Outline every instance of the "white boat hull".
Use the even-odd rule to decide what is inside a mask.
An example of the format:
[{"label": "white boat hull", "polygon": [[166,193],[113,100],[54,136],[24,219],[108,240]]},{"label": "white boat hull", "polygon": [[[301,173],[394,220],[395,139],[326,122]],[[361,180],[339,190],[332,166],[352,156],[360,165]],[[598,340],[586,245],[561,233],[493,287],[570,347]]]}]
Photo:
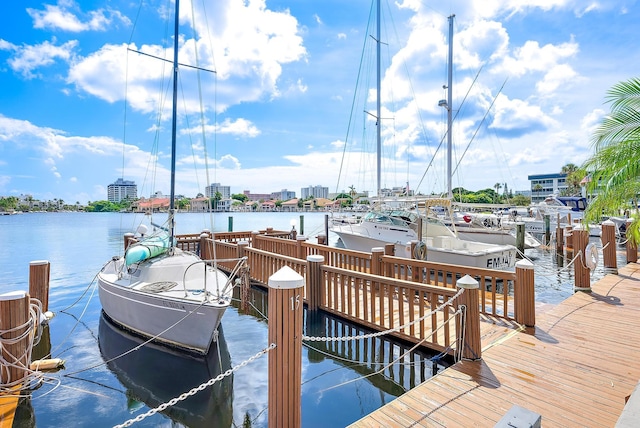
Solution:
[{"label": "white boat hull", "polygon": [[151,259],[131,266],[127,269],[124,265],[124,259],[120,258],[110,261],[98,275],[99,296],[104,311],[111,320],[130,330],[159,342],[203,354],[207,352],[214,338],[222,317],[231,300],[231,288],[218,293],[227,284],[227,275],[206,265],[196,255],[176,249],[173,256],[166,255]]},{"label": "white boat hull", "polygon": [[[455,236],[445,225],[430,223],[425,228],[423,240],[426,244],[427,250],[426,261],[482,268],[504,270],[514,268],[516,261],[516,248],[511,245],[498,245],[462,240]],[[399,226],[380,224],[365,221],[355,222],[339,222],[334,221],[331,226],[331,231],[337,234],[346,248],[358,251],[370,252],[373,247],[382,247],[386,244],[391,243],[395,244],[395,255],[399,257],[413,258],[410,248],[411,241],[420,241],[415,231],[409,227],[404,228]]]},{"label": "white boat hull", "polygon": [[[515,231],[513,231],[502,229],[486,229],[471,227],[462,226],[456,226],[458,237],[464,240],[482,242],[497,245],[517,245]],[[530,249],[539,247],[541,243],[525,230],[524,243],[524,249]]]}]

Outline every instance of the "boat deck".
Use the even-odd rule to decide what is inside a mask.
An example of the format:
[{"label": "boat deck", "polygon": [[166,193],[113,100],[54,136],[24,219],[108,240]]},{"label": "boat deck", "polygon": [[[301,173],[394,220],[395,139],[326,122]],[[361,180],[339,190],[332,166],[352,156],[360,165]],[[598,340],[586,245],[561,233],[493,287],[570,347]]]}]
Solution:
[{"label": "boat deck", "polygon": [[542,426],[583,427],[587,426],[614,427],[625,405],[625,400],[633,391],[640,377],[640,265],[632,263],[619,269],[618,275],[609,275],[592,285],[592,293],[578,292],[551,309],[537,316],[536,327],[522,331],[512,330],[498,338],[494,335],[483,336],[483,359],[478,361],[461,361],[393,401],[351,425],[352,427],[409,426],[481,426],[494,427],[515,404],[541,416]]}]

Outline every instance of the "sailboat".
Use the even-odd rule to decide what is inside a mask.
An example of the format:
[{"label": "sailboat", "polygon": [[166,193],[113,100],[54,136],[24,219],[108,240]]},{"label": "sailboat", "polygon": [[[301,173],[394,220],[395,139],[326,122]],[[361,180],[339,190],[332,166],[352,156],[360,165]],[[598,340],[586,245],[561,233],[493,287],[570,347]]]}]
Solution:
[{"label": "sailboat", "polygon": [[[346,248],[362,251],[370,251],[374,247],[383,246],[388,243],[395,243],[395,255],[403,257],[411,257],[425,258],[430,261],[463,265],[474,267],[498,269],[511,269],[516,263],[516,248],[511,245],[499,245],[465,240],[461,239],[434,214],[434,207],[442,208],[451,215],[451,112],[450,101],[443,100],[438,104],[448,109],[448,186],[449,198],[405,200],[408,206],[386,209],[381,204],[375,209],[358,219],[339,217],[333,217],[329,229],[337,234]],[[377,109],[377,168],[378,194],[380,194],[380,157],[381,135],[380,96],[380,63],[378,60],[377,79],[378,90]],[[450,19],[449,74],[449,100],[451,100],[451,78],[453,15]],[[419,254],[410,254],[410,241],[418,241],[424,243],[427,251]],[[378,55],[380,42],[379,16],[378,18]],[[424,206],[424,216],[419,212]],[[378,0],[378,15],[380,10]]]},{"label": "sailboat", "polygon": [[[380,195],[381,185],[381,103],[380,36],[380,0],[377,4],[377,64],[377,113],[376,118],[377,140],[377,180],[378,206],[361,217],[332,217],[329,228],[332,232],[338,235],[346,249],[370,252],[373,247],[380,247],[390,243],[395,244],[395,256],[425,259],[429,261],[493,269],[509,269],[515,266],[517,249],[511,245],[498,245],[462,240],[433,213],[434,207],[441,207],[451,214],[451,137],[452,57],[453,15],[449,17],[449,31],[450,41],[449,52],[448,95],[449,101],[441,100],[438,105],[448,108],[448,186],[449,198],[432,199],[428,198],[405,200],[405,206],[389,208],[382,204],[383,199]],[[411,254],[411,241],[418,241],[416,254]],[[424,208],[424,214],[420,213],[420,208]]]},{"label": "sailboat", "polygon": [[233,279],[215,267],[215,260],[202,260],[197,254],[177,248],[175,230],[175,187],[177,120],[178,60],[178,20],[179,0],[175,0],[175,25],[173,67],[173,97],[172,114],[170,204],[167,226],[148,236],[143,234],[142,239],[127,248],[124,256],[115,256],[107,262],[97,276],[100,301],[105,315],[115,323],[129,330],[167,345],[185,349],[200,354],[206,354],[212,342],[216,340],[219,325],[226,309],[231,305]]}]

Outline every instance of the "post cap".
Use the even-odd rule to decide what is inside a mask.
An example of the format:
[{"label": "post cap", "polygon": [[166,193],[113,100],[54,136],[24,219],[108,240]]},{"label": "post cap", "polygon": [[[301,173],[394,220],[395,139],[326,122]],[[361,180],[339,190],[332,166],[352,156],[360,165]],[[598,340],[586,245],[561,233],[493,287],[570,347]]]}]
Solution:
[{"label": "post cap", "polygon": [[27,294],[27,292],[22,290],[15,290],[17,291],[12,291],[1,294],[0,295],[0,301],[7,301],[23,299]]},{"label": "post cap", "polygon": [[515,263],[516,268],[519,268],[528,270],[532,270],[534,269],[534,265],[527,259],[522,259]]},{"label": "post cap", "polygon": [[279,289],[293,289],[302,287],[304,284],[304,278],[291,268],[288,266],[283,266],[282,268],[268,278],[268,284],[270,288]]},{"label": "post cap", "polygon": [[475,289],[479,288],[479,282],[467,274],[461,278],[456,282],[457,287],[467,289]]}]

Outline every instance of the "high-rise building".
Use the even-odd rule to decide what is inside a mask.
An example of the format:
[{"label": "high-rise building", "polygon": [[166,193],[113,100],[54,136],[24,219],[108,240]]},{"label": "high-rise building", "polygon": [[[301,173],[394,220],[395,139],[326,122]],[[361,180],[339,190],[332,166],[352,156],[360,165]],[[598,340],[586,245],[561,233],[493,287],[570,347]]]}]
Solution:
[{"label": "high-rise building", "polygon": [[223,186],[219,183],[213,183],[209,186],[206,186],[205,191],[205,196],[209,198],[215,197],[215,195],[218,191],[221,195],[221,200],[230,199],[231,195],[230,186]]},{"label": "high-rise building", "polygon": [[328,198],[328,194],[329,190],[328,187],[323,187],[319,185],[314,186],[310,186],[306,188],[301,188],[301,199],[307,199],[308,197],[321,198]]},{"label": "high-rise building", "polygon": [[108,201],[111,202],[116,203],[120,202],[125,199],[133,200],[137,200],[137,186],[134,181],[124,180],[121,177],[107,187],[108,195]]}]

